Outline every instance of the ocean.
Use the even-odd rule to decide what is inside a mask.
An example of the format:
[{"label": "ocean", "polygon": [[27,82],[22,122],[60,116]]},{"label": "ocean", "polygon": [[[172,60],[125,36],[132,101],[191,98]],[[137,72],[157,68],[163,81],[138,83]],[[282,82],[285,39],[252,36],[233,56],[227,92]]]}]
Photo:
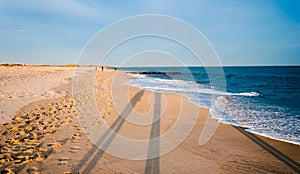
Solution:
[{"label": "ocean", "polygon": [[[125,68],[118,68],[128,72],[134,72],[129,74],[135,78],[125,84],[128,85],[159,92],[180,94],[188,97],[191,102],[197,105],[209,108],[211,118],[217,118],[219,122],[232,125],[244,127],[247,131],[274,139],[300,145],[300,67],[294,66],[253,66],[245,67],[240,67],[207,67],[207,69],[203,67],[147,67]],[[222,77],[223,72],[225,76],[226,89],[220,89],[218,83],[212,82],[206,72],[213,72],[215,77]],[[135,72],[147,72],[141,74]],[[152,73],[154,72],[166,72],[164,73]]]}]

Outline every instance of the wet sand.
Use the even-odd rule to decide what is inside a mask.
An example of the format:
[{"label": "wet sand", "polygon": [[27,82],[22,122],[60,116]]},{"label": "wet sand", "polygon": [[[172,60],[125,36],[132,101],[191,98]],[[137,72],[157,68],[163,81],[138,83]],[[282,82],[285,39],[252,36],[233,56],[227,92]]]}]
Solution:
[{"label": "wet sand", "polygon": [[[78,96],[74,99],[72,95],[72,83],[71,79],[74,68],[32,67],[1,67],[1,79],[0,83],[2,104],[9,100],[9,105],[0,105],[3,121],[0,127],[1,136],[0,171],[20,173],[295,173],[299,172],[300,152],[299,146],[266,138],[249,133],[241,128],[228,125],[220,124],[210,140],[205,145],[199,145],[199,137],[209,116],[208,110],[191,104],[186,97],[170,94],[160,94],[124,85],[124,82],[130,79],[124,72],[106,70],[97,72],[96,81],[93,75],[94,68],[90,68],[91,74],[85,72],[88,68],[82,72],[81,78],[87,81],[95,81],[95,95]],[[188,116],[197,113],[196,122],[190,133],[182,143],[170,152],[155,158],[144,160],[130,160],[114,156],[101,150],[91,142],[86,134],[89,128],[82,129],[83,121],[90,121],[89,118],[93,118],[94,108],[86,107],[83,117],[78,107],[87,106],[94,96],[97,108],[102,118],[98,118],[90,125],[97,126],[105,121],[118,134],[128,138],[140,140],[152,138],[165,134],[173,127],[181,110],[186,109],[184,113]],[[152,113],[159,113],[160,119],[155,124],[141,126],[130,123],[122,118],[131,117],[133,113],[139,113],[141,120],[149,118],[143,115],[156,108]],[[107,134],[98,137],[101,143],[109,147],[117,141],[115,136]],[[48,81],[47,88],[43,86],[39,88],[35,85],[29,85],[35,78],[41,85],[45,85],[43,79],[48,76],[58,80]],[[155,152],[161,150],[158,142],[150,142],[147,150]],[[129,104],[134,107],[127,107],[117,110],[115,106],[119,103]],[[128,96],[124,101],[118,101],[118,97],[122,95]],[[21,84],[28,84],[27,90],[22,91]],[[36,93],[36,96],[31,96],[29,92]],[[18,84],[15,89],[12,88],[13,84]],[[186,108],[181,108],[182,104]]]}]

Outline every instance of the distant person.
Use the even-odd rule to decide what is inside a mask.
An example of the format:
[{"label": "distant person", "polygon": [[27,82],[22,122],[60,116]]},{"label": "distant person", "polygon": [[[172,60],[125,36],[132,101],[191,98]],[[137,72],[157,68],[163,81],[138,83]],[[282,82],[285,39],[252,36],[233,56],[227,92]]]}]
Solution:
[{"label": "distant person", "polygon": [[105,67],[101,66],[102,71],[105,69],[103,68]]},{"label": "distant person", "polygon": [[117,68],[117,67],[114,68],[116,72]]}]

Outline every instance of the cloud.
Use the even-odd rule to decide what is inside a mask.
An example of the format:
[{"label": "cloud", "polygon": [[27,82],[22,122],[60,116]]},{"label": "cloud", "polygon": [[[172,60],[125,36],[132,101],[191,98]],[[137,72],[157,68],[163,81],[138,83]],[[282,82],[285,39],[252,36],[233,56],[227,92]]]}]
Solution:
[{"label": "cloud", "polygon": [[38,9],[43,10],[44,10],[50,13],[55,13],[67,15],[73,16],[71,15],[79,16],[83,16],[87,17],[98,16],[101,14],[100,11],[86,5],[78,3],[78,2],[71,0],[63,0],[65,1],[57,0],[46,0],[48,1],[43,1],[43,4],[48,4],[47,5],[43,5],[42,8],[43,9],[40,9],[41,6],[36,6]]},{"label": "cloud", "polygon": [[37,16],[43,15],[62,18],[68,17],[75,18],[92,18],[90,19],[99,18],[104,18],[110,15],[112,11],[98,6],[96,7],[98,8],[77,2],[74,0],[52,0],[36,1],[32,0],[26,1],[20,1],[12,0],[10,1],[5,1],[1,3],[0,11],[9,14],[34,14]]},{"label": "cloud", "polygon": [[0,29],[0,32],[32,32],[37,29]]}]

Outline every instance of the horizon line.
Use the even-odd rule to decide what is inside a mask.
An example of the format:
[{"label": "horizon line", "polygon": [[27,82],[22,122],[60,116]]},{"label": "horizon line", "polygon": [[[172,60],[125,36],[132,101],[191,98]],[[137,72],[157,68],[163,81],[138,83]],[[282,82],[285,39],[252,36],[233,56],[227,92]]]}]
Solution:
[{"label": "horizon line", "polygon": [[265,67],[270,66],[268,67],[275,66],[289,66],[291,67],[300,66],[300,64],[253,64],[243,65],[239,64],[235,65],[172,65],[150,66],[146,65],[142,66],[126,66],[108,65],[93,65],[95,64],[84,65],[68,63],[69,64],[32,64],[14,63],[0,63],[0,66],[7,66],[5,65],[12,66],[98,66],[109,67],[128,68],[136,68],[159,67],[157,68],[162,67]]}]

